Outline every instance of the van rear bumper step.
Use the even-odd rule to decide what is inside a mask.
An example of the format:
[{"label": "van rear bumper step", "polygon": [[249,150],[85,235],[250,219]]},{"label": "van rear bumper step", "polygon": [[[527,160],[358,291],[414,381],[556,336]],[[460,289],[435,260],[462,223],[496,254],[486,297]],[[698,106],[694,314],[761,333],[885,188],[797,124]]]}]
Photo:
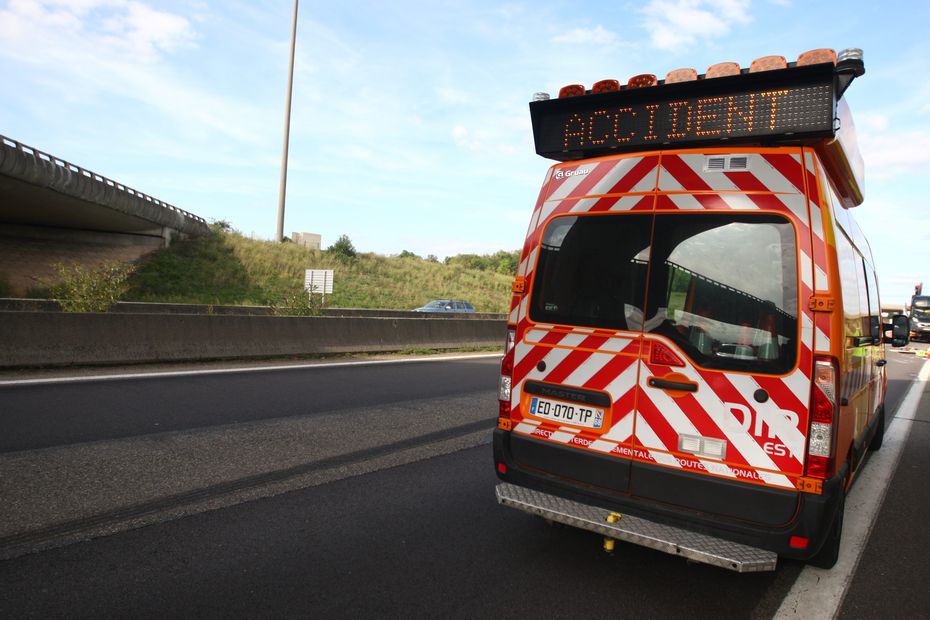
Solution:
[{"label": "van rear bumper step", "polygon": [[739,572],[758,572],[775,570],[778,556],[772,552],[628,515],[623,515],[619,522],[609,523],[607,519],[611,511],[504,482],[496,487],[497,500],[502,505],[510,507],[560,523],[586,530],[614,539],[639,545],[695,561]]}]

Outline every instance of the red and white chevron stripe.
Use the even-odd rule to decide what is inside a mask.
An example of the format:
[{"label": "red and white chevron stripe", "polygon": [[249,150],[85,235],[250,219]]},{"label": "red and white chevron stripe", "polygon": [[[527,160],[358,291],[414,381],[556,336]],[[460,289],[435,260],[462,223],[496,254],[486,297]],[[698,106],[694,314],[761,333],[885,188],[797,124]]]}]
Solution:
[{"label": "red and white chevron stripe", "polygon": [[[652,366],[648,360],[651,343],[661,342],[674,350],[675,344],[662,337],[634,332],[618,332],[531,323],[527,313],[529,295],[515,295],[509,321],[517,326],[511,410],[517,433],[624,458],[782,488],[795,488],[795,479],[803,474],[811,361],[814,350],[829,350],[829,322],[808,309],[807,300],[818,290],[826,289],[827,261],[818,181],[825,178],[813,154],[800,148],[787,153],[784,149],[733,150],[748,159],[746,170],[708,173],[704,168],[708,155],[721,153],[669,152],[605,158],[572,165],[560,164],[550,170],[531,219],[518,273],[531,283],[541,236],[547,222],[558,215],[629,211],[731,210],[776,212],[789,218],[797,230],[799,280],[799,365],[782,377],[710,370],[697,367],[681,354],[685,368]],[[613,404],[602,429],[580,429],[524,415],[522,386],[526,379],[607,392]],[[726,458],[717,460],[679,452],[679,435],[718,438],[727,442]],[[697,393],[674,397],[647,384],[649,376],[661,376],[674,369],[698,385]],[[753,395],[762,388],[770,397],[760,404]],[[782,450],[771,450],[772,443],[782,446]]]}]

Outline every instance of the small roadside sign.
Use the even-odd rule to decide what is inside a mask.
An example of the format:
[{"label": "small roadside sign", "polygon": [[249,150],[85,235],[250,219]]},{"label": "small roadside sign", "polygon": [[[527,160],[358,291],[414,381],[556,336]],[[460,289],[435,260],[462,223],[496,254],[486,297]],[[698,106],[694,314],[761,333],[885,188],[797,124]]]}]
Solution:
[{"label": "small roadside sign", "polygon": [[333,290],[333,270],[319,270],[307,269],[305,272],[304,289],[311,293],[328,294],[332,294]]}]

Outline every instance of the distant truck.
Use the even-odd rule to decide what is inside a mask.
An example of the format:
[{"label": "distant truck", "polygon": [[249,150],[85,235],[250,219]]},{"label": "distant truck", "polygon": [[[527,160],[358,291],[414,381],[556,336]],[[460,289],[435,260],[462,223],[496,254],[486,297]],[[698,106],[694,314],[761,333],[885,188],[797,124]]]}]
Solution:
[{"label": "distant truck", "polygon": [[921,288],[919,285],[915,290],[919,292],[911,298],[910,309],[908,314],[909,318],[909,329],[911,339],[916,340],[925,339],[930,340],[930,296],[923,296],[919,294]]}]

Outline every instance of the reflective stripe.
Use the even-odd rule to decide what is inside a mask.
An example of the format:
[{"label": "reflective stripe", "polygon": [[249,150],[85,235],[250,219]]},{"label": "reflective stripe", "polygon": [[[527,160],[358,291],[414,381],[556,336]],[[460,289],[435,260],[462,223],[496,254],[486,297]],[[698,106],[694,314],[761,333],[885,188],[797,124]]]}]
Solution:
[{"label": "reflective stripe", "polygon": [[[829,315],[811,313],[806,302],[815,291],[826,290],[827,256],[818,196],[807,196],[805,190],[817,191],[817,178],[825,178],[811,153],[799,150],[793,153],[745,153],[749,170],[704,173],[706,153],[669,153],[601,160],[559,170],[588,170],[585,174],[553,179],[541,194],[528,231],[520,272],[531,282],[544,223],[556,215],[643,210],[669,211],[682,210],[768,210],[786,214],[798,229],[799,308],[799,367],[782,377],[698,369],[685,355],[685,368],[674,368],[698,384],[698,392],[675,398],[646,384],[650,366],[639,358],[640,342],[635,336],[619,337],[605,330],[579,329],[529,324],[526,295],[510,311],[524,331],[515,353],[512,411],[518,421],[522,381],[533,379],[607,392],[613,401],[609,428],[600,437],[589,430],[541,422],[515,424],[518,432],[600,453],[620,454],[678,469],[698,471],[785,488],[794,488],[791,477],[802,473],[811,378],[809,373],[814,349],[829,348]],[[701,456],[676,458],[680,433],[727,440],[727,463]],[[763,404],[754,400],[754,392],[764,388],[770,397]],[[648,334],[647,339],[661,341],[676,349],[670,340]],[[545,361],[546,370],[537,370],[539,361]]]}]

